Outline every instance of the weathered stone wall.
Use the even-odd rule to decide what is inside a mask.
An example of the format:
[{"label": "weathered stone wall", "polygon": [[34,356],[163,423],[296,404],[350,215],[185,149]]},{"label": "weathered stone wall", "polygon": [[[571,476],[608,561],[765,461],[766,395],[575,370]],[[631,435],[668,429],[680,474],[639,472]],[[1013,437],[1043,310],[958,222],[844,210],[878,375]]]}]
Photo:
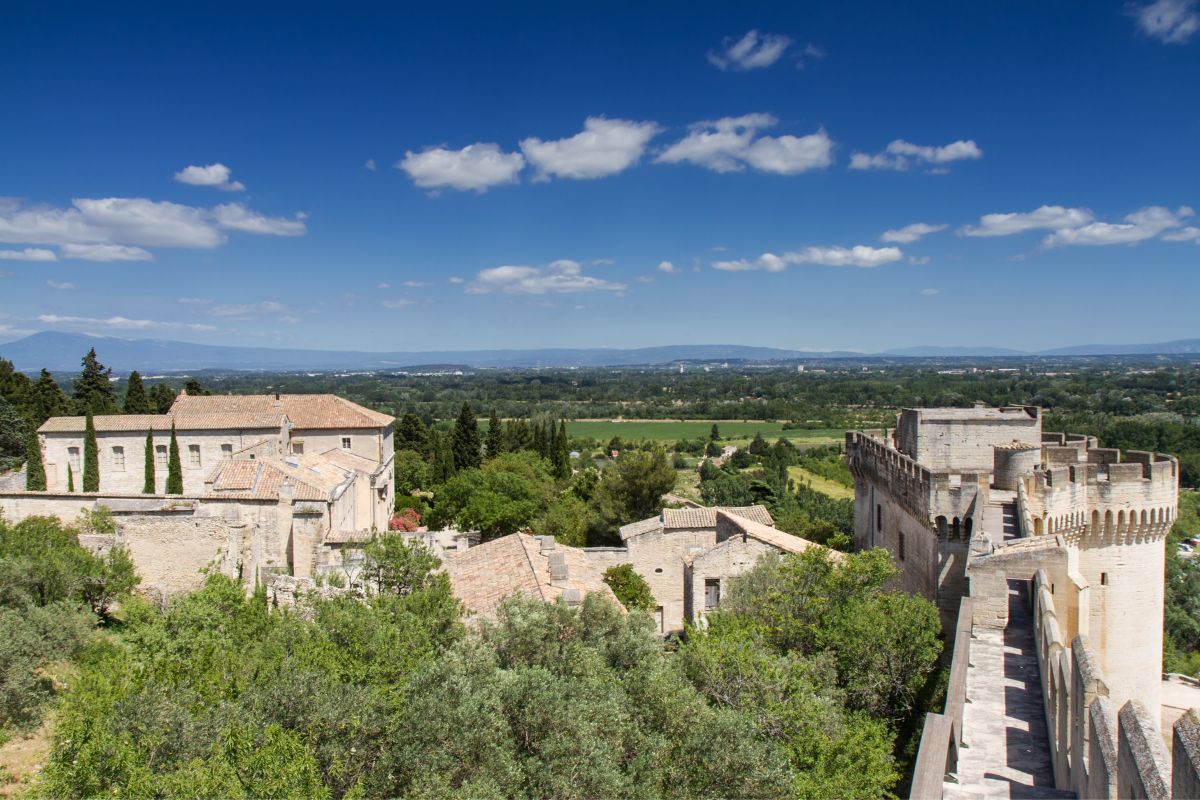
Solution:
[{"label": "weathered stone wall", "polygon": [[902,411],[896,429],[896,441],[899,449],[929,469],[935,471],[990,473],[993,466],[993,447],[1015,441],[1041,446],[1041,418],[1038,409],[1016,407],[995,409],[906,409]]},{"label": "weathered stone wall", "polygon": [[764,554],[779,551],[753,538],[733,537],[724,540],[711,549],[695,556],[685,570],[685,585],[688,595],[685,602],[685,615],[688,623],[702,624],[706,610],[706,587],[709,580],[718,582],[720,599],[726,598],[729,588],[729,579],[750,571]]},{"label": "weathered stone wall", "polygon": [[626,542],[630,561],[636,572],[646,580],[654,597],[663,610],[663,632],[683,631],[684,622],[684,572],[685,560],[716,545],[715,529],[700,529],[682,529],[658,530],[630,537]]},{"label": "weathered stone wall", "polygon": [[140,590],[166,596],[195,589],[205,580],[202,570],[209,568],[234,578],[239,578],[243,540],[253,534],[253,528],[243,523],[229,523],[220,519],[194,517],[190,515],[124,516],[118,519],[115,543],[127,548],[141,578]]}]

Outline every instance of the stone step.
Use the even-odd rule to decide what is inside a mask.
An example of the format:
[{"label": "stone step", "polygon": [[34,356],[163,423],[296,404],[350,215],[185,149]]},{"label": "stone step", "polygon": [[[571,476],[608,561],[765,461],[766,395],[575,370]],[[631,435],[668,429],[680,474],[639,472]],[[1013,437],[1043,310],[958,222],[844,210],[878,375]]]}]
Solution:
[{"label": "stone step", "polygon": [[948,781],[943,783],[943,800],[981,800],[985,798],[1021,798],[1029,800],[1069,800],[1077,797],[1073,792],[1048,786],[1039,786],[1017,783],[997,778],[986,778],[967,784],[961,784]]}]

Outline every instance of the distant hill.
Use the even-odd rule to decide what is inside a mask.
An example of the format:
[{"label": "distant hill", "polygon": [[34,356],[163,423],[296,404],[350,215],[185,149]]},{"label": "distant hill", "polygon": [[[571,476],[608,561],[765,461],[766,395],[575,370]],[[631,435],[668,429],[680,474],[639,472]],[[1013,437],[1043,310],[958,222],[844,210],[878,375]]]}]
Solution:
[{"label": "distant hill", "polygon": [[1200,354],[1200,339],[1178,340],[1164,343],[1132,345],[1085,345],[1053,349],[1034,353],[996,347],[925,346],[899,348],[873,354],[850,351],[809,351],[735,345],[677,345],[629,349],[607,348],[392,352],[340,351],[213,345],[154,339],[132,339],[57,332],[41,332],[0,346],[0,358],[11,360],[18,369],[28,372],[46,368],[56,372],[77,372],[82,355],[95,346],[103,362],[121,374],[135,368],[143,373],[215,370],[278,371],[336,371],[391,370],[438,371],[478,368],[589,367],[648,366],[687,362],[776,362],[875,357],[892,358],[953,358],[1042,356],[1173,355]]},{"label": "distant hill", "polygon": [[212,369],[255,370],[327,370],[430,369],[429,365],[454,365],[477,368],[592,367],[635,365],[657,365],[682,361],[776,361],[814,358],[857,357],[863,354],[849,351],[810,352],[734,345],[683,345],[630,349],[590,348],[566,349],[390,352],[338,351],[212,345],[153,339],[130,339],[55,332],[41,332],[0,346],[0,358],[9,359],[19,370],[77,371],[83,354],[95,346],[103,362],[117,371],[178,371]]}]

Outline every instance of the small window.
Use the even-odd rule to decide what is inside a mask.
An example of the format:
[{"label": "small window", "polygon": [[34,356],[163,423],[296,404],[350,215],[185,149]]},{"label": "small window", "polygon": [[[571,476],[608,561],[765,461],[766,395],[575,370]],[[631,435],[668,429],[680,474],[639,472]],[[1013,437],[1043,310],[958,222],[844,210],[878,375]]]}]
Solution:
[{"label": "small window", "polygon": [[1102,572],[1100,578],[1101,576],[1101,585],[1108,585],[1108,577],[1106,572]]},{"label": "small window", "polygon": [[168,449],[166,445],[155,445],[155,458],[156,468],[161,469],[167,469],[168,465]]},{"label": "small window", "polygon": [[663,573],[663,568],[659,567],[654,570],[656,574],[660,574]]},{"label": "small window", "polygon": [[342,449],[351,449],[351,437],[341,437],[341,445]]},{"label": "small window", "polygon": [[231,459],[233,451],[233,444],[221,444],[221,454],[223,459]]},{"label": "small window", "polygon": [[898,536],[898,553],[899,559],[903,561],[905,558],[905,537],[902,531]]},{"label": "small window", "polygon": [[[303,442],[296,441],[291,444],[292,453],[296,455],[303,455],[304,451],[304,446]],[[343,439],[343,448],[348,447],[348,439]]]},{"label": "small window", "polygon": [[655,617],[657,630],[660,634],[664,632],[664,610],[662,606],[657,606],[655,612]]},{"label": "small window", "polygon": [[188,445],[189,467],[193,468],[197,468],[201,467],[201,460],[200,445]]},{"label": "small window", "polygon": [[124,448],[121,446],[114,446],[112,449],[112,467],[114,471],[125,471],[125,457]]},{"label": "small window", "polygon": [[881,531],[882,527],[882,512],[881,505],[877,505],[876,510],[876,527],[877,531]]},{"label": "small window", "polygon": [[81,468],[80,455],[80,449],[77,447],[68,447],[68,460],[71,467],[77,474]]},{"label": "small window", "polygon": [[710,610],[717,607],[720,601],[720,579],[705,579],[705,609]]}]

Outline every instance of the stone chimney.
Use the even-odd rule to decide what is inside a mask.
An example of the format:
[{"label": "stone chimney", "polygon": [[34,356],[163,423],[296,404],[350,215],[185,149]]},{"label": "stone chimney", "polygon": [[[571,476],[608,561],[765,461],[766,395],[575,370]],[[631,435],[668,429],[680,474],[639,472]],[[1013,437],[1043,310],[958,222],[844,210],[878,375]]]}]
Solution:
[{"label": "stone chimney", "polygon": [[565,588],[569,575],[564,552],[555,552],[550,552],[548,558],[549,562],[550,580],[551,586],[559,588]]},{"label": "stone chimney", "polygon": [[545,555],[555,549],[556,544],[555,537],[548,535],[539,536],[540,548],[540,554]]}]

